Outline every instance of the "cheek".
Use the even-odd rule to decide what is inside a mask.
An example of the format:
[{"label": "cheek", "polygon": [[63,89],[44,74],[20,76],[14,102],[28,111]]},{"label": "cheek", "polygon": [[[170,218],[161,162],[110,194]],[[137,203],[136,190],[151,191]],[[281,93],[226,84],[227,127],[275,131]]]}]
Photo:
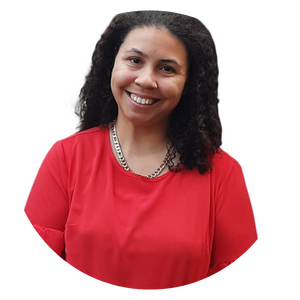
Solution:
[{"label": "cheek", "polygon": [[166,82],[161,84],[161,91],[165,98],[169,98],[174,100],[175,101],[179,101],[182,95],[184,86],[181,82],[175,82],[169,83],[171,82]]},{"label": "cheek", "polygon": [[113,69],[112,73],[111,82],[111,86],[113,89],[116,88],[124,88],[130,84],[131,84],[132,80],[133,80],[131,75],[129,72],[122,68],[116,68],[118,69]]}]

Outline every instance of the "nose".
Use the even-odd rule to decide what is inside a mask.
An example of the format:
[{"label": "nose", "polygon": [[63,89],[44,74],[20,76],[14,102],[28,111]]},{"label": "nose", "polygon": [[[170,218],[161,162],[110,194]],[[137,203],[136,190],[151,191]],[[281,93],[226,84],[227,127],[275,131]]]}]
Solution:
[{"label": "nose", "polygon": [[141,87],[145,89],[157,89],[158,86],[157,83],[155,75],[153,71],[148,69],[143,69],[145,70],[140,70],[140,71],[137,78],[136,78],[134,82]]}]

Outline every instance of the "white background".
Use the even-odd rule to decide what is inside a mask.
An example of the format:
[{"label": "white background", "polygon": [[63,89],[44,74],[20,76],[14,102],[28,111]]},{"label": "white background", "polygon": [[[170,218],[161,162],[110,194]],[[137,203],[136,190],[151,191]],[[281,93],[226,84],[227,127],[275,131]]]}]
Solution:
[{"label": "white background", "polygon": [[[217,49],[220,73],[219,80],[220,115],[223,128],[223,149],[236,159],[242,165],[254,212],[259,239],[263,238],[276,218],[288,187],[292,164],[292,136],[288,113],[286,107],[275,80],[258,56],[242,41],[235,35],[219,25],[200,17],[200,19],[212,33]],[[75,133],[79,120],[74,113],[74,107],[90,67],[91,59],[95,46],[101,35],[116,13],[111,13],[79,26],[59,39],[37,62],[26,79],[15,104],[10,123],[8,139],[8,164],[12,186],[19,206],[23,209],[38,169],[47,152],[56,141]]]}]

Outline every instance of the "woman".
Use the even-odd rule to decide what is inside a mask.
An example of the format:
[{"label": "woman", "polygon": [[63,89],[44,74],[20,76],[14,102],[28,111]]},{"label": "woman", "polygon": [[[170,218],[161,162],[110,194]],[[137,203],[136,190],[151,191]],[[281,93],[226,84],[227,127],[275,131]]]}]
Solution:
[{"label": "woman", "polygon": [[100,280],[116,285],[133,288],[152,289],[176,287],[201,280],[219,271],[234,261],[252,245],[257,238],[252,209],[241,169],[238,163],[221,149],[221,128],[217,105],[218,69],[215,48],[210,33],[199,20],[186,16],[168,12],[142,11],[116,15],[97,44],[92,59],[92,65],[81,92],[76,111],[80,118],[80,132],[56,143],[48,153],[40,169],[29,196],[25,209],[28,218],[47,244],[70,264],[83,272]]}]

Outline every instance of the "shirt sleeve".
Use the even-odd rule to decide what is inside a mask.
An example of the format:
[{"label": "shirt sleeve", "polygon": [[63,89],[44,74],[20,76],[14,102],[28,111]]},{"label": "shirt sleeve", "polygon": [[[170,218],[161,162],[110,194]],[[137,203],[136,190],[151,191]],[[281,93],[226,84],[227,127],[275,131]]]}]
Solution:
[{"label": "shirt sleeve", "polygon": [[226,267],[233,262],[249,249],[257,239],[257,233],[252,208],[241,167],[235,160],[233,160],[230,171],[220,183],[215,193],[215,217],[214,234],[211,255],[210,267],[208,272],[208,276],[212,275]]},{"label": "shirt sleeve", "polygon": [[69,203],[67,189],[67,172],[63,150],[61,142],[57,142],[51,149],[46,156],[39,170],[29,195],[25,208],[25,212],[28,218],[38,233],[51,249],[56,252],[59,256],[63,257],[64,249],[64,230],[69,210]]}]

